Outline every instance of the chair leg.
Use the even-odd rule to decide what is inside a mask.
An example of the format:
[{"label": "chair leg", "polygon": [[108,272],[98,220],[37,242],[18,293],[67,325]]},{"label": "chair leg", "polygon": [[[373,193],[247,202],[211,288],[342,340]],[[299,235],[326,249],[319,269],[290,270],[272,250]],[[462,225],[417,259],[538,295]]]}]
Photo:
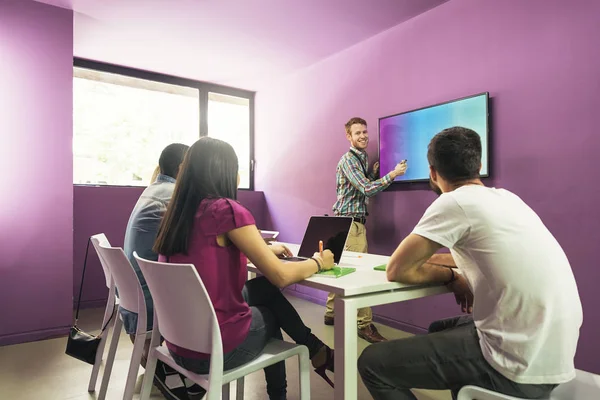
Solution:
[{"label": "chair leg", "polygon": [[121,331],[122,327],[122,321],[120,318],[116,318],[116,321],[113,330],[109,351],[107,358],[106,364],[104,369],[102,382],[99,395],[97,400],[104,400],[106,396],[107,389],[110,378],[118,344]]},{"label": "chair leg", "polygon": [[310,400],[310,370],[311,372],[308,350],[306,347],[302,352],[298,354],[298,365],[300,385],[300,400]]},{"label": "chair leg", "polygon": [[[97,350],[95,362],[93,366],[91,375],[90,380],[88,386],[88,392],[94,392],[98,377],[103,355],[104,349],[108,336],[110,332],[111,326],[107,326],[105,331],[101,338],[101,340]],[[114,302],[109,299],[107,302],[104,315],[102,325],[100,326],[104,327],[114,311]],[[114,326],[114,320],[110,325]]]},{"label": "chair leg", "polygon": [[153,384],[153,381],[157,364],[157,359],[155,354],[151,355],[153,352],[151,349],[150,353],[151,353],[148,357],[143,380],[140,397],[140,400],[147,400],[149,399]]},{"label": "chair leg", "polygon": [[222,385],[222,400],[230,400],[230,383],[229,383]]},{"label": "chair leg", "polygon": [[236,384],[236,400],[243,400],[244,398],[244,386],[245,380],[244,382],[244,377],[240,377],[242,378],[237,379]]},{"label": "chair leg", "polygon": [[[150,396],[151,391],[153,384],[154,377],[157,364],[157,357],[156,348],[160,343],[160,334],[157,332],[153,332],[147,361],[140,396],[140,400],[148,400]],[[156,318],[156,315],[153,317]]]},{"label": "chair leg", "polygon": [[145,343],[147,335],[145,333],[141,334],[137,334],[135,337],[134,346],[132,353],[131,359],[124,392],[123,400],[131,400],[133,396],[138,373],[143,353]]}]

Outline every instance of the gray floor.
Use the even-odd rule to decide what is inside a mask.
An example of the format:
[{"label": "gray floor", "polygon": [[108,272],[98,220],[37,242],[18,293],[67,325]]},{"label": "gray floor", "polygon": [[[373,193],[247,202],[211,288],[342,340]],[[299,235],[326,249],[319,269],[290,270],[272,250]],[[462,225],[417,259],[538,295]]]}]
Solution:
[{"label": "gray floor", "polygon": [[[91,370],[91,366],[64,355],[66,337],[42,341],[10,346],[0,347],[0,399],[21,400],[43,399],[48,400],[85,400],[96,399],[97,393],[88,394],[87,387]],[[116,400],[122,398],[132,345],[124,331],[121,336],[107,396],[108,400]],[[333,327],[326,326],[322,323],[323,307],[294,297],[289,297],[306,323],[312,328],[314,333],[329,345],[333,345]],[[261,371],[246,377],[245,399],[251,400],[266,399],[264,376]],[[311,373],[311,400],[328,400],[333,398],[333,391],[317,374]],[[103,309],[83,310],[80,320],[80,327],[85,330],[93,331],[101,324]],[[294,361],[289,361],[287,366],[288,376],[288,400],[298,399],[297,366]],[[419,400],[451,400],[450,392],[416,391]],[[388,338],[402,338],[410,335],[385,326],[378,326],[382,334]],[[359,399],[372,399],[360,381],[359,386]],[[144,370],[140,368],[136,391],[134,398],[138,398]],[[359,339],[358,352],[362,351],[369,343]],[[154,387],[151,398],[156,399],[164,398]],[[96,387],[99,389],[101,376]]]}]

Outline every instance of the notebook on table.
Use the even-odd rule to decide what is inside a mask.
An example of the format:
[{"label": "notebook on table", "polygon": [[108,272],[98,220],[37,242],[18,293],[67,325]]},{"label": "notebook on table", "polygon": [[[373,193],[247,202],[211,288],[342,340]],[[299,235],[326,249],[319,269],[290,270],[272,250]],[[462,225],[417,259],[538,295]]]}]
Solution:
[{"label": "notebook on table", "polygon": [[381,265],[374,267],[374,270],[381,271],[386,271],[386,264],[382,264],[384,265]]},{"label": "notebook on table", "polygon": [[329,278],[339,278],[343,276],[347,275],[356,271],[356,268],[348,267],[343,267],[333,266],[335,267],[330,270],[322,270],[322,271],[315,274],[314,276],[318,277]]},{"label": "notebook on table", "polygon": [[[334,263],[338,264],[342,257],[353,220],[351,217],[323,216],[313,216],[310,219],[298,252],[298,256],[285,258],[284,260],[292,262],[303,261],[312,257],[314,253],[319,251],[319,241],[323,241],[323,250],[328,249],[334,254]],[[329,271],[322,271],[314,276],[337,278],[355,272],[356,268],[336,267]]]}]

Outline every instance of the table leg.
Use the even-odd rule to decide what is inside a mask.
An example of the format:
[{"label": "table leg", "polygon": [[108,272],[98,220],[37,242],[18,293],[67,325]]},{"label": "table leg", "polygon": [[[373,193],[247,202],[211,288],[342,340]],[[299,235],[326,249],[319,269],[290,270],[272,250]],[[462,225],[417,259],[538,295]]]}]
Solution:
[{"label": "table leg", "polygon": [[357,309],[355,301],[336,296],[334,307],[335,311],[334,339],[335,359],[335,384],[334,399],[339,400],[357,400],[357,378],[358,374],[357,369]]}]

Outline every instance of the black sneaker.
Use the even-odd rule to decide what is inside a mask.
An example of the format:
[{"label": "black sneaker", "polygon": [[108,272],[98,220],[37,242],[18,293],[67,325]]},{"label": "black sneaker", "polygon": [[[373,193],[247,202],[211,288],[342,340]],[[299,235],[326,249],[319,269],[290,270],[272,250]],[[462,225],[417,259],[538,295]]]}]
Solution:
[{"label": "black sneaker", "polygon": [[199,400],[203,399],[206,393],[206,390],[199,385],[197,384],[193,384],[193,385],[187,388],[187,395],[189,400]]},{"label": "black sneaker", "polygon": [[173,369],[159,360],[157,360],[157,364],[154,379],[153,378],[154,384],[167,400],[190,400],[187,394],[187,390],[182,380],[180,386],[171,387],[166,383],[168,377],[180,375]]}]

